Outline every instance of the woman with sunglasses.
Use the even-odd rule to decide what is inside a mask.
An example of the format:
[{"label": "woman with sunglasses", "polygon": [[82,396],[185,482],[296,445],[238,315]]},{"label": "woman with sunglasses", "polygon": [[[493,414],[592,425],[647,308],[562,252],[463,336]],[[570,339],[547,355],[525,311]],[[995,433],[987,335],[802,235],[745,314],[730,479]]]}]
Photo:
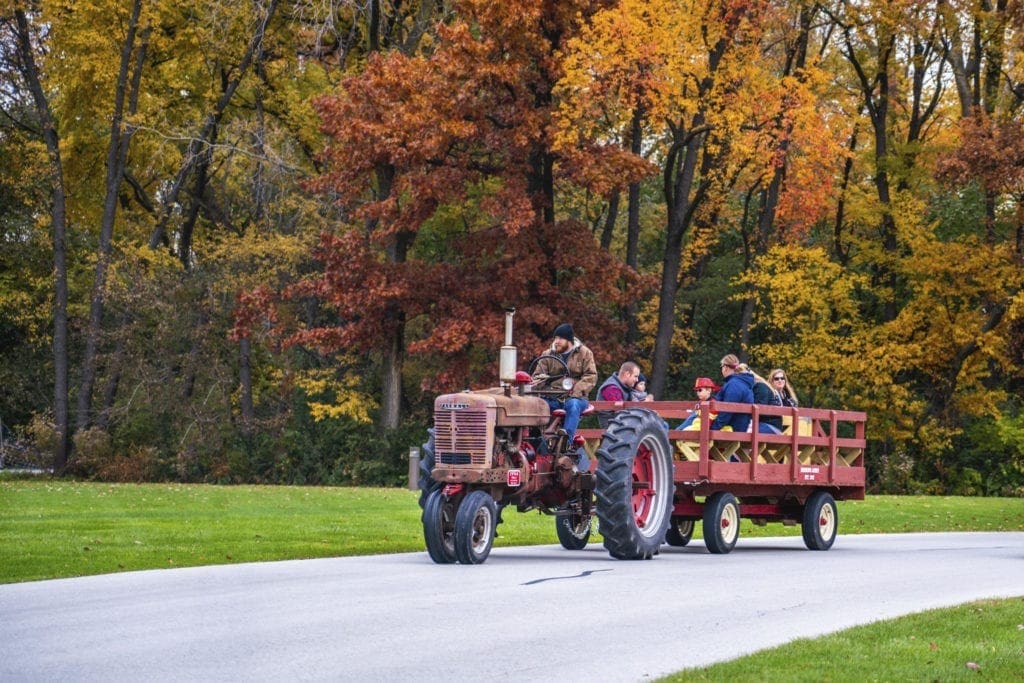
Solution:
[{"label": "woman with sunglasses", "polygon": [[778,393],[782,400],[783,406],[798,408],[798,400],[795,390],[789,381],[786,372],[780,368],[775,368],[769,375],[772,387]]}]

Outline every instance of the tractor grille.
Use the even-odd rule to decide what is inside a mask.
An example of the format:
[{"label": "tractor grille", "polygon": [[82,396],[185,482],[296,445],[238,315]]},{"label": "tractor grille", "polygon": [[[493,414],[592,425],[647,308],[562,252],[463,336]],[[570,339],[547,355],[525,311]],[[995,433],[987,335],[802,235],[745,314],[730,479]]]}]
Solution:
[{"label": "tractor grille", "polygon": [[488,410],[464,410],[439,411],[435,413],[435,431],[436,457],[439,465],[460,466],[489,466],[491,428],[488,423]]}]

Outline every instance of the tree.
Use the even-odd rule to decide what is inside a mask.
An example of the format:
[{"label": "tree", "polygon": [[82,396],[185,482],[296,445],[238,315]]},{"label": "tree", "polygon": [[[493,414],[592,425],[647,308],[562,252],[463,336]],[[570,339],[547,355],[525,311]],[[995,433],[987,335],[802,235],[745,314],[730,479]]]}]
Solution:
[{"label": "tree", "polygon": [[563,135],[570,140],[580,139],[591,144],[605,137],[627,137],[623,130],[637,110],[643,113],[660,162],[666,211],[665,244],[661,265],[656,334],[653,353],[651,391],[663,395],[677,323],[677,294],[699,272],[720,232],[720,215],[741,172],[754,162],[757,175],[765,160],[763,145],[754,130],[762,120],[762,107],[772,108],[778,94],[770,89],[771,77],[760,58],[761,40],[778,19],[766,4],[742,2],[688,3],[623,2],[598,14],[589,29],[571,46],[574,57],[566,71]]},{"label": "tree", "polygon": [[53,352],[54,356],[54,417],[56,425],[56,433],[53,470],[61,474],[68,463],[70,436],[68,384],[68,303],[66,229],[66,192],[64,170],[60,149],[60,137],[47,95],[43,88],[41,71],[36,59],[36,52],[40,39],[33,31],[26,7],[20,4],[14,7],[15,41],[17,48],[17,65],[32,97],[49,161],[50,187],[50,211],[53,246],[54,276]]},{"label": "tree", "polygon": [[[314,188],[337,196],[350,222],[336,234],[323,237],[320,252],[325,272],[290,291],[290,297],[315,296],[339,316],[337,325],[297,331],[288,340],[328,352],[347,347],[380,354],[383,359],[385,394],[380,425],[387,430],[398,425],[398,407],[387,387],[398,383],[404,352],[436,355],[449,361],[430,383],[441,385],[470,379],[469,359],[493,354],[501,340],[503,306],[518,306],[522,345],[534,349],[562,319],[574,320],[605,360],[618,353],[616,311],[637,279],[595,244],[585,225],[555,216],[556,179],[578,184],[608,184],[607,173],[622,172],[612,152],[562,160],[553,150],[548,128],[559,46],[577,29],[578,12],[590,12],[590,3],[555,3],[526,0],[498,5],[472,1],[457,4],[459,18],[438,28],[438,39],[429,55],[411,56],[396,52],[370,56],[364,71],[343,81],[340,95],[323,99],[319,105],[330,144],[326,154],[327,172],[318,178]],[[494,368],[475,372],[493,378]],[[585,176],[596,167],[608,171]],[[406,338],[411,326],[417,338]]]}]

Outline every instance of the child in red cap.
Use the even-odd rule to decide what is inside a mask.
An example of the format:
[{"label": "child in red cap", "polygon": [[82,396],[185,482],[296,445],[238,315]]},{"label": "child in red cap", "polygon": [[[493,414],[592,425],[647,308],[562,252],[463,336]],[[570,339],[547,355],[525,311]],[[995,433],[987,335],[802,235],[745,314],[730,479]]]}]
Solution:
[{"label": "child in red cap", "polygon": [[[714,392],[718,391],[720,387],[707,377],[698,377],[695,382],[694,387],[696,394],[696,401],[703,402],[710,400]],[[691,430],[700,428],[699,415],[699,411],[695,410],[675,429],[679,430]]]}]

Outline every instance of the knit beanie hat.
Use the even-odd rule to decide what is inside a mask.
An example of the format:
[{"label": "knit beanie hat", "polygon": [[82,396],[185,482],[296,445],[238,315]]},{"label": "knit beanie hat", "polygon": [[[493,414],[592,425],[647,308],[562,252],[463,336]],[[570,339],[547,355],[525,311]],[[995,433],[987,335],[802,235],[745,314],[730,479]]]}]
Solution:
[{"label": "knit beanie hat", "polygon": [[559,337],[567,340],[573,342],[575,337],[573,329],[569,323],[563,323],[554,328],[553,337]]}]

